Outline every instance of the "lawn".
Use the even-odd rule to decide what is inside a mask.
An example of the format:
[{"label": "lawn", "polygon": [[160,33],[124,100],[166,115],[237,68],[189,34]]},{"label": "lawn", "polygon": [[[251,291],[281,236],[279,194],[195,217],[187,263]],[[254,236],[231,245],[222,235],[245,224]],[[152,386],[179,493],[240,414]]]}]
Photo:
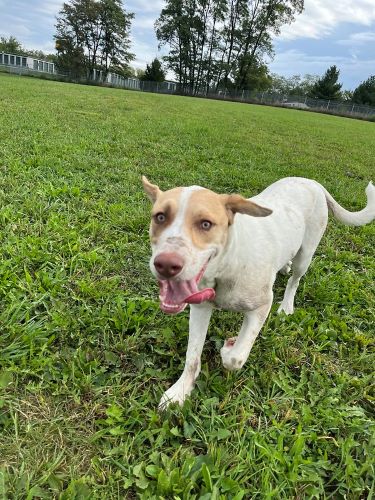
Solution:
[{"label": "lawn", "polygon": [[[156,411],[162,392],[178,378],[183,366],[187,340],[188,312],[170,318],[159,311],[157,286],[148,269],[148,222],[150,207],[139,182],[142,173],[164,189],[177,185],[200,184],[221,192],[238,192],[249,197],[283,176],[296,175],[318,179],[347,209],[360,210],[365,204],[364,187],[374,174],[375,124],[301,111],[52,82],[0,74],[0,191],[1,249],[0,272],[0,498],[110,499],[114,498],[195,499],[362,499],[374,497],[374,438],[375,224],[349,229],[333,220],[297,293],[295,315],[278,317],[275,304],[243,370],[229,374],[221,367],[219,350],[225,338],[237,334],[242,316],[216,311],[211,323],[202,361],[202,371],[193,394],[182,409],[173,407],[163,416]],[[279,277],[275,287],[276,301],[280,301],[287,278]]]}]

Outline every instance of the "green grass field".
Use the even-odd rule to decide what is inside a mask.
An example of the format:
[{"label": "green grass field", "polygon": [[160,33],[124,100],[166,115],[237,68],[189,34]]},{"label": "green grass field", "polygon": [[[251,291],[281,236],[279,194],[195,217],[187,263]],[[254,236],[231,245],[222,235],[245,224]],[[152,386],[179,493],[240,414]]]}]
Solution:
[{"label": "green grass field", "polygon": [[[187,341],[188,313],[171,318],[159,312],[157,286],[148,269],[148,221],[150,207],[139,182],[141,173],[165,189],[177,185],[200,184],[221,192],[238,192],[249,197],[281,177],[295,175],[317,178],[347,209],[360,210],[365,204],[364,188],[375,172],[373,123],[284,109],[83,86],[1,75],[0,151],[1,241],[0,282],[0,498],[110,499],[115,498],[174,499],[374,499],[374,394],[375,224],[351,229],[332,220],[307,274],[297,291],[295,315],[278,317],[275,304],[243,371],[228,374],[221,366],[219,350],[225,338],[237,334],[242,316],[220,312],[214,313],[202,360],[202,370],[195,391],[182,409],[172,408],[163,416],[156,409],[162,392],[178,378],[183,366]],[[287,278],[279,277],[275,289],[276,301],[280,301]]]}]

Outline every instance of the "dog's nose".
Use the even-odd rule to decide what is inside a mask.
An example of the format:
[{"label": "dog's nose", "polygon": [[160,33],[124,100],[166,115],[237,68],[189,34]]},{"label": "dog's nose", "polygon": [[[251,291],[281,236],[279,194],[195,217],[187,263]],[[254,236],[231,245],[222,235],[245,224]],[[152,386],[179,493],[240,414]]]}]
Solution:
[{"label": "dog's nose", "polygon": [[154,265],[156,269],[160,276],[167,279],[171,278],[175,276],[180,273],[184,265],[184,261],[178,254],[174,253],[169,253],[165,252],[159,254],[154,260]]}]

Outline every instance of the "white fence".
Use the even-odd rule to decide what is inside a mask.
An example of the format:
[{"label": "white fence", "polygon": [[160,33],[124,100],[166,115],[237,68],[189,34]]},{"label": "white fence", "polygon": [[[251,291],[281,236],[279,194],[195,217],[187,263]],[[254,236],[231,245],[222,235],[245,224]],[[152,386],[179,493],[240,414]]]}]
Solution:
[{"label": "white fence", "polygon": [[35,71],[50,73],[55,73],[55,64],[48,61],[37,59],[33,57],[20,55],[10,54],[4,52],[0,52],[0,65],[7,66],[11,68],[20,69],[27,69]]}]

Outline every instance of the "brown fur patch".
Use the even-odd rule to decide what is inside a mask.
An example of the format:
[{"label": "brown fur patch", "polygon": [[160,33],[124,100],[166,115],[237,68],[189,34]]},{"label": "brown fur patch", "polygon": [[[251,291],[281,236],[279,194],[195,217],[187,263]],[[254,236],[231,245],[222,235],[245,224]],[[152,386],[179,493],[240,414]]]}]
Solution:
[{"label": "brown fur patch", "polygon": [[[236,212],[257,216],[268,216],[272,211],[262,207],[251,201],[246,199],[239,195],[221,195],[207,189],[201,189],[191,191],[184,215],[184,230],[195,247],[203,249],[212,244],[224,245],[227,239],[228,227],[233,221]],[[151,189],[153,195],[156,187],[157,194],[152,211],[152,218],[150,230],[151,241],[155,244],[163,231],[173,223],[180,207],[180,200],[184,188],[179,187],[163,192],[156,186],[143,183],[147,192]],[[202,221],[209,221],[212,225],[210,229],[206,230],[202,228]],[[156,217],[161,212],[165,217],[164,223],[158,223]]]},{"label": "brown fur patch", "polygon": [[[221,196],[207,189],[201,189],[203,190],[193,191],[190,197],[185,217],[185,228],[195,246],[199,248],[204,248],[210,244],[225,244],[227,236],[229,221],[227,212]],[[211,229],[207,231],[201,228],[202,221],[208,221],[212,223]]]},{"label": "brown fur patch", "polygon": [[[175,188],[164,192],[160,192],[160,194],[157,198],[153,206],[152,211],[152,218],[151,223],[150,230],[151,242],[156,243],[158,238],[163,231],[172,224],[175,218],[178,211],[179,201],[183,188]],[[166,219],[164,223],[158,223],[155,218],[158,213],[162,213],[165,215]]]}]

